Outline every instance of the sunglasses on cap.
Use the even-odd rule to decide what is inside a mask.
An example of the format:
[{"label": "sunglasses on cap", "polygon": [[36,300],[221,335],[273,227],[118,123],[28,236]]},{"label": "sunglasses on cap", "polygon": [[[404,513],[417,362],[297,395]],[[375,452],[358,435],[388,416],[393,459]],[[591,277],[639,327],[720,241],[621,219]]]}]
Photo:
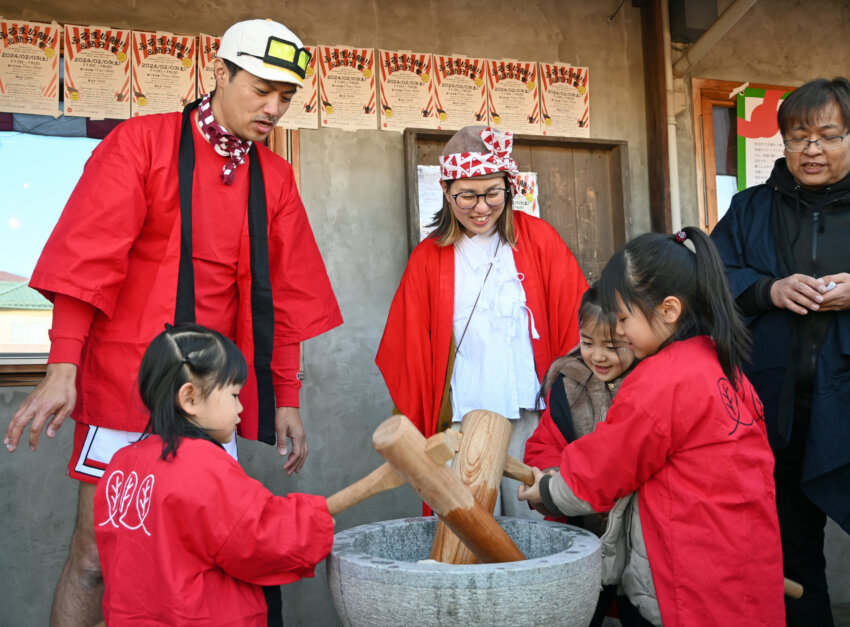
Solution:
[{"label": "sunglasses on cap", "polygon": [[300,78],[304,79],[306,75],[306,70],[312,56],[306,49],[295,45],[294,43],[272,36],[269,36],[265,53],[262,57],[247,52],[239,51],[236,52],[237,56],[248,56],[262,60],[265,63],[289,70],[297,74]]}]

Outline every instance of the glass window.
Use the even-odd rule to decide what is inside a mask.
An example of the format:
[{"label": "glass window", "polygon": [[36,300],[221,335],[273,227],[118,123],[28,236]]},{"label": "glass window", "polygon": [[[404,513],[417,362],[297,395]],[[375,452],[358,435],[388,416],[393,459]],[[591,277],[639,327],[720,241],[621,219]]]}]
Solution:
[{"label": "glass window", "polygon": [[82,171],[85,163],[99,140],[82,137],[44,136],[14,131],[0,133],[0,187],[3,197],[0,203],[0,326],[0,355],[6,361],[22,354],[47,353],[49,349],[47,332],[51,324],[51,304],[26,285],[39,255]]},{"label": "glass window", "polygon": [[735,108],[727,106],[712,106],[714,132],[716,200],[717,212],[717,221],[721,219],[730,205],[732,196],[738,191],[737,186],[737,117]]}]

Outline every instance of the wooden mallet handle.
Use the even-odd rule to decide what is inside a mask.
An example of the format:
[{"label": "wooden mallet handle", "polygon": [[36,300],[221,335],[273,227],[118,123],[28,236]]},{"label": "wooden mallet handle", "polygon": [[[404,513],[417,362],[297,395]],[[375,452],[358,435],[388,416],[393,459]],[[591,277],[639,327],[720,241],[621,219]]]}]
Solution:
[{"label": "wooden mallet handle", "polygon": [[785,595],[795,599],[798,599],[802,597],[804,590],[802,585],[795,581],[785,578],[784,581],[784,589]]},{"label": "wooden mallet handle", "polygon": [[[403,485],[405,481],[388,463],[384,463],[365,477],[339,491],[327,498],[327,503],[330,514],[334,516],[351,507],[377,494]],[[452,441],[452,434],[440,433],[426,439],[424,449],[428,456],[438,464],[444,464],[452,458],[456,443]]]},{"label": "wooden mallet handle", "polygon": [[508,454],[506,461],[503,474],[507,477],[514,479],[528,486],[533,486],[535,481],[533,472],[531,467]]},{"label": "wooden mallet handle", "polygon": [[372,435],[373,446],[393,467],[432,509],[473,552],[484,563],[516,561],[524,560],[525,556],[495,520],[474,498],[469,489],[447,466],[436,464],[425,452],[425,439],[406,417],[399,415],[385,420]]},{"label": "wooden mallet handle", "polygon": [[341,512],[377,494],[400,486],[404,484],[404,480],[389,464],[384,463],[368,475],[327,498],[327,504],[331,516],[335,516]]}]

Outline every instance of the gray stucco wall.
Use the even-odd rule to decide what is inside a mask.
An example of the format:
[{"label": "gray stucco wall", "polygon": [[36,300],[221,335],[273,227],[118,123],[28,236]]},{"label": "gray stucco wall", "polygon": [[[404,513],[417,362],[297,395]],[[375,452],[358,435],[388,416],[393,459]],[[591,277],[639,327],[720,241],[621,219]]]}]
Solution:
[{"label": "gray stucco wall", "polygon": [[[149,1],[123,0],[70,3],[63,0],[0,1],[0,15],[14,18],[220,34],[229,23],[250,17],[271,17],[287,23],[308,43],[339,44],[573,63],[591,68],[591,137],[629,141],[633,233],[649,230],[643,71],[638,10],[627,1],[611,24],[606,19],[620,2],[471,0],[461,3],[446,0],[383,2],[375,0],[283,1],[245,0],[228,4],[217,0]],[[407,260],[402,135],[377,131],[346,132],[322,129],[301,132],[302,195],[346,320],[344,326],[305,344],[306,379],[302,396],[302,411],[311,452],[302,473],[289,479],[280,471],[281,461],[271,447],[245,442],[239,452],[246,470],[278,494],[296,491],[328,495],[370,472],[382,461],[370,446],[371,431],[391,413],[391,403],[373,361],[390,301]],[[54,585],[67,550],[76,499],[77,483],[64,477],[73,425],[68,423],[53,442],[44,438],[38,452],[0,453],[0,567],[7,577],[0,625],[45,626]],[[699,75],[712,77],[716,67],[737,78],[783,82],[807,78],[792,60],[774,76],[766,76],[768,61],[782,45],[758,21],[736,36],[737,44],[704,68],[698,65]],[[335,621],[321,565],[315,577],[286,587],[284,600],[290,625],[334,625]],[[411,488],[401,487],[338,516],[336,529],[418,513],[418,500]],[[695,207],[692,154],[687,116],[679,116],[683,204]],[[0,387],[0,425],[3,429],[29,389]],[[723,58],[741,51],[743,45],[768,47],[757,77],[747,75],[747,60]],[[831,27],[829,20],[816,20],[800,3],[782,1],[795,12],[789,21],[809,21],[813,33]],[[844,543],[829,555],[833,573],[850,571],[850,549]],[[783,12],[761,9],[761,19],[767,21]],[[819,45],[817,36],[806,42]]]}]

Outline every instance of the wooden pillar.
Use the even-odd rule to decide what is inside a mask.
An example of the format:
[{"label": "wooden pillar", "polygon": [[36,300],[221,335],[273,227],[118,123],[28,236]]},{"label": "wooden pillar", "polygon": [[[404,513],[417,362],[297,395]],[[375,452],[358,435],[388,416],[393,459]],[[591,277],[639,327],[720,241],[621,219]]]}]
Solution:
[{"label": "wooden pillar", "polygon": [[661,3],[668,0],[633,0],[633,6],[640,7],[641,15],[642,46],[644,61],[644,76],[646,111],[647,145],[647,158],[651,228],[655,232],[669,233],[672,229],[670,192],[669,185],[669,165],[666,91],[665,82]]}]

